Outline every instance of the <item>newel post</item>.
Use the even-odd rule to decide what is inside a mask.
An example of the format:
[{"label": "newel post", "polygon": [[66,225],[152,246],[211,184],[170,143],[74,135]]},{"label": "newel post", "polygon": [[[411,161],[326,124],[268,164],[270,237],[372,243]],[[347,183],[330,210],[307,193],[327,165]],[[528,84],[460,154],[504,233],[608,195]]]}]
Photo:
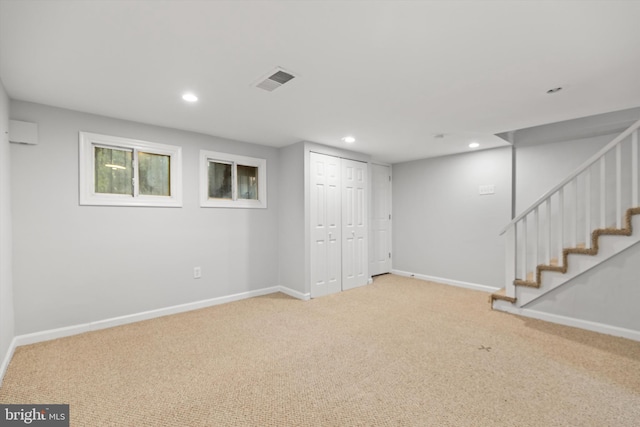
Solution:
[{"label": "newel post", "polygon": [[516,223],[513,223],[507,230],[504,235],[505,237],[505,295],[511,297],[516,297],[514,281],[516,278]]}]

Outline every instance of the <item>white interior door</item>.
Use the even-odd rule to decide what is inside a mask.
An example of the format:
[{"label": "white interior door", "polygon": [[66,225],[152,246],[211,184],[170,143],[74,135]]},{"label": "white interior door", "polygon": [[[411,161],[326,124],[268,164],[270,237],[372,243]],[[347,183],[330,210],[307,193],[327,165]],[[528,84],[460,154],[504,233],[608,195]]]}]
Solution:
[{"label": "white interior door", "polygon": [[342,287],[341,264],[341,238],[340,159],[330,156],[310,152],[310,192],[311,254],[311,297],[317,297],[341,291]]},{"label": "white interior door", "polygon": [[371,179],[371,231],[371,259],[370,270],[371,276],[391,272],[391,266],[391,167],[382,165],[372,164]]},{"label": "white interior door", "polygon": [[367,284],[368,280],[367,213],[366,195],[367,187],[367,163],[342,159],[342,285],[343,290],[349,289]]}]

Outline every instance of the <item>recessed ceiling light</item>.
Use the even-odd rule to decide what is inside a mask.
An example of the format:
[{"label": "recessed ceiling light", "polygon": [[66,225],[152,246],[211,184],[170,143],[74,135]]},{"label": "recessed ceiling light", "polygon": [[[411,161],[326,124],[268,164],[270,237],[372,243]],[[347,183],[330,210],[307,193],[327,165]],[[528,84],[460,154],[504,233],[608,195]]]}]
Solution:
[{"label": "recessed ceiling light", "polygon": [[546,91],[547,94],[553,94],[558,92],[562,90],[564,88],[560,87],[555,87],[557,88],[553,88]]},{"label": "recessed ceiling light", "polygon": [[346,136],[342,138],[343,141],[347,143],[351,143],[355,142],[356,139],[352,136]]},{"label": "recessed ceiling light", "polygon": [[198,99],[198,97],[192,93],[186,93],[182,95],[182,99],[185,101],[190,102],[196,102]]},{"label": "recessed ceiling light", "polygon": [[477,148],[481,145],[480,144],[476,142],[473,142],[468,145],[470,149],[471,148]]}]

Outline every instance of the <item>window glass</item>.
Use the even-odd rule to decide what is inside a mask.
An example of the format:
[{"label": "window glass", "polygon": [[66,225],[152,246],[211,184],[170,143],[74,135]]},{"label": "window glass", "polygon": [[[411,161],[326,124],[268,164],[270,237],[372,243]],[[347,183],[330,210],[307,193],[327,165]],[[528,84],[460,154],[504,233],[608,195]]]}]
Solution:
[{"label": "window glass", "polygon": [[138,159],[139,185],[139,194],[147,195],[170,196],[170,156],[142,152],[138,152]]},{"label": "window glass", "polygon": [[232,199],[232,164],[222,163],[210,161],[208,165],[208,194],[209,198],[218,199]]},{"label": "window glass", "polygon": [[99,147],[95,147],[95,192],[99,193],[133,195],[133,190],[132,175],[133,171],[132,164],[132,150],[126,150]]},{"label": "window glass", "polygon": [[258,167],[238,165],[237,168],[237,184],[238,192],[237,197],[239,199],[258,200]]}]

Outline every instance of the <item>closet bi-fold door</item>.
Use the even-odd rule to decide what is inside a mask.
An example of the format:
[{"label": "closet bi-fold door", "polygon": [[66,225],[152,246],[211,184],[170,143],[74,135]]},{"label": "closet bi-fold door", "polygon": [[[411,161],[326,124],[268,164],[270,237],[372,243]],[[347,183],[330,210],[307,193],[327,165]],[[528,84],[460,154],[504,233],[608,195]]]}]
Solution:
[{"label": "closet bi-fold door", "polygon": [[342,291],[341,248],[341,212],[340,159],[331,156],[314,153],[310,153],[310,191],[311,255],[311,297],[318,297]]},{"label": "closet bi-fold door", "polygon": [[342,169],[342,179],[341,192],[342,203],[341,207],[342,215],[342,289],[345,290],[360,286],[367,285],[368,277],[367,211],[366,195],[367,189],[367,164],[353,160],[341,159]]}]

